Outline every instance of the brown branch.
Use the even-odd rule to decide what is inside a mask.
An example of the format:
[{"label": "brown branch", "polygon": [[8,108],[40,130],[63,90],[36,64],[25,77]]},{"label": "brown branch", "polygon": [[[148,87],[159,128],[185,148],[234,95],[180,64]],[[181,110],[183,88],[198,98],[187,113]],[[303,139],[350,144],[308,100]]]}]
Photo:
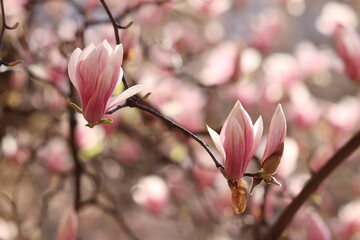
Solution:
[{"label": "brown branch", "polygon": [[[105,0],[100,0],[100,1],[103,6],[113,27],[114,31],[115,38],[116,40],[116,44],[120,44],[120,38],[118,29],[121,28],[125,28],[130,27],[132,23],[130,23],[125,27],[120,26],[116,21],[113,16],[106,3],[105,4]],[[122,81],[124,85],[124,88],[127,89],[129,88],[129,86],[127,82],[125,77],[123,75]]]},{"label": "brown branch", "polygon": [[120,44],[120,38],[118,30],[118,25],[116,21],[112,15],[110,10],[109,9],[106,3],[105,4],[105,0],[100,0],[100,1],[103,6],[103,7],[105,10],[112,25],[113,25],[114,31],[116,42],[118,44]]},{"label": "brown branch", "polygon": [[[68,106],[69,112],[69,120],[70,130],[69,128],[70,142],[71,154],[73,159],[74,165],[74,185],[75,190],[74,197],[74,207],[75,211],[78,211],[80,207],[81,195],[81,178],[83,171],[83,167],[78,156],[78,149],[76,145],[75,131],[77,123],[75,116],[75,111],[72,107]],[[70,96],[74,96],[74,88],[71,84]]]},{"label": "brown branch", "polygon": [[17,61],[9,63],[4,61],[1,56],[1,53],[3,45],[4,37],[6,28],[8,30],[10,30],[15,29],[19,24],[18,22],[13,25],[15,26],[11,26],[7,25],[6,20],[5,12],[5,8],[3,0],[0,0],[0,4],[1,12],[2,18],[1,16],[2,25],[0,29],[0,66],[3,65],[12,67],[20,63],[22,63],[22,61]]},{"label": "brown branch", "polygon": [[278,239],[286,228],[290,223],[296,213],[303,204],[309,197],[313,193],[314,193],[322,182],[342,163],[360,146],[360,130],[341,148],[337,151],[321,169],[311,178],[303,189],[298,195],[286,208],[274,224],[262,238],[264,240],[274,240]]}]

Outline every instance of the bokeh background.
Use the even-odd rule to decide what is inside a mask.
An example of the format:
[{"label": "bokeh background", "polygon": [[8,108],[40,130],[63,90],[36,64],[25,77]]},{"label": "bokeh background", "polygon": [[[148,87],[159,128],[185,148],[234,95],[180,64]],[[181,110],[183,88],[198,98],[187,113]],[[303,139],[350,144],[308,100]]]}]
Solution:
[{"label": "bokeh background", "polygon": [[[79,103],[79,99],[70,95],[70,84],[67,73],[67,62],[73,50],[93,42],[97,44],[106,39],[114,46],[116,42],[113,28],[100,2],[95,0],[3,0],[7,25],[12,26],[19,21],[19,26],[13,30],[6,29],[0,56],[4,62],[24,61],[13,67],[0,65],[0,239],[55,239],[61,221],[66,211],[72,207],[74,195],[74,166],[71,151],[71,141],[75,144],[84,169],[81,180],[81,207],[78,213],[78,239],[94,240],[103,239],[201,239],[217,240],[240,239],[257,239],[268,229],[288,203],[296,196],[310,177],[360,128],[360,78],[350,78],[344,70],[347,63],[340,58],[336,45],[336,28],[339,24],[358,33],[360,1],[247,0],[140,0],[106,0],[111,12],[121,26],[133,22],[128,29],[119,29],[120,37],[125,50],[123,69],[130,84],[144,83],[150,96],[145,100],[163,114],[196,134],[209,144],[216,156],[220,159],[206,131],[206,124],[219,131],[236,100],[240,100],[254,121],[260,115],[264,117],[265,134],[277,103],[282,103],[288,124],[288,132],[283,159],[276,176],[283,186],[259,186],[249,198],[246,212],[240,215],[233,214],[230,193],[226,181],[216,168],[210,157],[200,145],[155,117],[135,109],[125,108],[113,114],[114,123],[89,129],[80,114],[76,114],[75,139],[71,139],[69,117],[71,110],[68,106],[69,101]],[[330,239],[360,239],[360,179],[359,150],[329,177],[302,207],[286,232],[282,239],[314,239],[314,224]],[[246,172],[259,171],[259,162],[254,158]],[[360,45],[353,43],[351,52],[360,58]],[[255,156],[262,158],[262,147]]]}]

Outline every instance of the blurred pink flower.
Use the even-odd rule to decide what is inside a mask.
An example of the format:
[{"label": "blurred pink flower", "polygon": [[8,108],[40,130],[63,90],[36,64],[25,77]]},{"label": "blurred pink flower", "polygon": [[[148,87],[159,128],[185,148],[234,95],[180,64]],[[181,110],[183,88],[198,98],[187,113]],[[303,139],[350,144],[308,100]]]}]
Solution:
[{"label": "blurred pink flower", "polygon": [[298,83],[292,87],[289,92],[290,101],[287,107],[287,113],[288,118],[292,123],[304,128],[309,128],[315,125],[319,120],[321,113],[322,109],[317,100],[317,99],[312,96],[308,88],[304,83]]},{"label": "blurred pink flower", "polygon": [[146,89],[150,92],[154,92],[148,100],[165,115],[175,120],[184,127],[192,131],[200,130],[204,124],[204,118],[203,109],[206,103],[205,96],[201,90],[183,80],[177,78],[164,71],[159,68],[150,66],[143,67],[139,82],[146,83]]},{"label": "blurred pink flower", "polygon": [[346,27],[356,28],[358,25],[358,19],[357,14],[354,8],[352,8],[349,4],[336,1],[327,1],[323,7],[321,13],[316,20],[315,25],[318,31],[326,35],[330,35],[333,34],[339,24]]},{"label": "blurred pink flower", "polygon": [[249,35],[249,41],[251,46],[259,50],[260,52],[265,53],[271,50],[271,49],[276,43],[282,31],[283,31],[286,20],[285,20],[283,15],[278,11],[270,8],[263,11],[260,15],[257,21],[253,26],[252,30]]},{"label": "blurred pink flower", "polygon": [[335,44],[337,53],[341,59],[343,63],[343,70],[345,75],[352,80],[356,81],[360,81],[360,39],[359,34],[352,29],[347,29],[338,24],[334,34]]},{"label": "blurred pink flower", "polygon": [[343,132],[347,132],[351,131],[356,128],[357,128],[360,121],[360,103],[358,97],[352,97],[348,96],[343,98],[337,103],[332,103],[326,110],[324,114],[324,118],[329,122],[334,131]]},{"label": "blurred pink flower", "polygon": [[308,240],[329,240],[331,239],[331,235],[329,230],[328,228],[318,214],[313,213],[308,216],[307,226]]},{"label": "blurred pink flower", "polygon": [[337,225],[336,224],[337,229],[337,233],[338,239],[349,239],[347,240],[355,239],[359,239],[356,237],[360,236],[360,220],[359,216],[360,210],[360,200],[355,200],[348,203],[342,207],[339,211],[339,215]]},{"label": "blurred pink flower", "polygon": [[144,207],[154,214],[158,214],[162,212],[168,203],[169,193],[169,189],[163,179],[155,175],[143,177],[137,185],[135,190],[133,194],[133,198],[135,202]]},{"label": "blurred pink flower", "polygon": [[299,65],[300,72],[303,72],[304,77],[308,77],[321,76],[328,71],[329,68],[335,65],[335,63],[328,50],[329,49],[323,49],[319,48],[312,43],[306,41],[299,43],[296,47],[295,53],[296,59]]},{"label": "blurred pink flower", "polygon": [[209,127],[208,130],[213,141],[216,147],[220,153],[224,161],[226,177],[230,180],[238,180],[243,176],[248,165],[261,139],[263,128],[262,118],[260,116],[254,125],[253,125],[250,117],[238,100],[226,120],[222,128],[220,135]]},{"label": "blurred pink flower", "polygon": [[194,176],[201,191],[203,191],[213,183],[215,179],[218,174],[219,173],[212,170],[207,169],[197,165],[193,165],[192,170],[192,172]]},{"label": "blurred pink flower", "polygon": [[218,45],[214,48],[209,53],[204,55],[204,65],[203,69],[199,72],[199,79],[201,83],[207,86],[224,84],[225,83],[232,79],[235,80],[240,76],[240,46],[235,42],[228,41]]},{"label": "blurred pink flower", "polygon": [[76,240],[77,238],[78,224],[78,219],[77,215],[73,209],[68,209],[68,210],[63,216],[59,225],[56,237],[56,240]]},{"label": "blurred pink flower", "polygon": [[228,0],[215,0],[211,1],[195,0],[189,0],[188,3],[195,10],[199,13],[206,16],[213,17],[219,15],[227,10],[231,7],[231,2]]},{"label": "blurred pink flower", "polygon": [[46,164],[49,169],[50,170],[56,173],[60,173],[65,172],[65,171],[70,169],[71,165],[71,161],[70,160],[71,158],[69,153],[68,150],[67,142],[64,140],[60,138],[51,138],[47,143],[39,152],[39,156],[44,160]]},{"label": "blurred pink flower", "polygon": [[119,104],[123,103],[128,98],[138,93],[144,89],[144,85],[136,85],[127,89],[121,94],[111,98],[111,95],[119,81],[122,77],[123,73],[121,66],[123,57],[123,48],[121,44],[116,46],[114,50],[105,39],[103,42],[96,47],[92,44],[88,45],[83,51],[78,48],[72,53],[68,66],[68,73],[72,83],[80,95],[82,107],[82,112],[90,127],[102,120],[107,111]]}]

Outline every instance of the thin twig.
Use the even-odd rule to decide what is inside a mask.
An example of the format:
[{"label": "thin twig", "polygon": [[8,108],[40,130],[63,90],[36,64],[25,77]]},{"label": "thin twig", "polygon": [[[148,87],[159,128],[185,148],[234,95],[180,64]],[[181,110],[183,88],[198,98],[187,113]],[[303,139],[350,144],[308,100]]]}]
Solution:
[{"label": "thin twig", "polygon": [[2,199],[10,205],[12,217],[14,221],[17,225],[18,229],[18,238],[20,239],[24,239],[22,227],[22,224],[21,219],[19,215],[19,212],[14,201],[8,196],[4,193],[0,192],[0,199]]},{"label": "thin twig", "polygon": [[309,197],[313,193],[314,193],[322,182],[342,163],[360,146],[360,130],[341,148],[337,151],[321,169],[310,179],[306,185],[293,201],[289,204],[271,228],[267,232],[262,239],[265,240],[274,240],[278,239],[286,228],[290,223],[296,213],[303,204]]},{"label": "thin twig", "polygon": [[[3,0],[0,0],[1,8],[2,20],[2,24],[0,32],[0,54],[2,49],[3,43],[4,35],[6,27],[6,20],[5,13],[5,9],[4,5]],[[1,58],[0,56],[0,59],[2,62]]]},{"label": "thin twig", "polygon": [[81,207],[84,207],[88,205],[93,205],[104,212],[106,214],[112,217],[122,229],[129,239],[134,240],[139,240],[139,239],[133,232],[129,227],[125,221],[121,213],[117,210],[113,208],[109,207],[106,206],[95,199],[92,199],[82,203]]},{"label": "thin twig", "polygon": [[[117,22],[124,18],[125,16],[134,12],[138,10],[143,6],[148,5],[160,5],[169,1],[170,0],[157,0],[153,1],[145,1],[147,2],[141,1],[137,4],[130,7],[128,7],[124,10],[122,14],[116,17],[113,17]],[[95,25],[99,24],[108,23],[109,21],[109,19],[100,19],[98,20],[90,20],[85,23],[88,25]],[[118,28],[123,29],[125,29],[129,27],[129,26],[129,25],[131,22],[124,26],[117,24],[116,24]]]},{"label": "thin twig", "polygon": [[200,144],[208,153],[212,159],[217,169],[224,169],[224,167],[217,160],[211,151],[206,143],[201,139],[190,131],[176,123],[167,117],[158,112],[151,108],[140,104],[138,103],[139,99],[136,97],[132,97],[134,98],[129,98],[126,103],[126,105],[119,105],[118,107],[111,111],[107,112],[107,114],[111,114],[119,109],[124,107],[127,106],[129,107],[141,109],[141,110],[149,113],[159,118],[169,125],[170,127],[175,128],[180,130],[186,135],[192,138]]},{"label": "thin twig", "polygon": [[118,30],[118,25],[116,21],[112,15],[111,12],[108,7],[106,3],[105,4],[105,0],[100,0],[100,1],[103,6],[103,7],[107,14],[109,19],[110,20],[112,25],[113,25],[116,42],[116,44],[120,44],[120,38]]},{"label": "thin twig", "polygon": [[[132,25],[131,24],[131,23],[124,27],[120,26],[116,21],[113,16],[106,3],[105,4],[105,0],[100,0],[100,1],[103,6],[113,27],[114,31],[115,39],[116,39],[116,43],[117,45],[121,43],[118,29],[121,28],[126,28]],[[124,75],[123,74],[122,81],[124,85],[124,88],[127,89],[129,88],[129,86]]]}]

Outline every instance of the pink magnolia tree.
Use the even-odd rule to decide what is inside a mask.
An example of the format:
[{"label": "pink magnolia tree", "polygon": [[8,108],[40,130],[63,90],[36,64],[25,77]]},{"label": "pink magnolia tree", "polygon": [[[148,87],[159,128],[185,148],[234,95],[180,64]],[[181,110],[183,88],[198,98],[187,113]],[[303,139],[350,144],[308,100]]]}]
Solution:
[{"label": "pink magnolia tree", "polygon": [[189,0],[139,0],[135,1],[95,0],[58,0],[50,1],[28,0],[0,0],[1,13],[0,32],[0,212],[0,239],[58,239],[64,240],[87,239],[252,239],[256,240],[289,239],[358,239],[360,235],[359,210],[359,196],[360,96],[359,92],[360,44],[356,1],[339,2],[215,0],[211,1]]}]

